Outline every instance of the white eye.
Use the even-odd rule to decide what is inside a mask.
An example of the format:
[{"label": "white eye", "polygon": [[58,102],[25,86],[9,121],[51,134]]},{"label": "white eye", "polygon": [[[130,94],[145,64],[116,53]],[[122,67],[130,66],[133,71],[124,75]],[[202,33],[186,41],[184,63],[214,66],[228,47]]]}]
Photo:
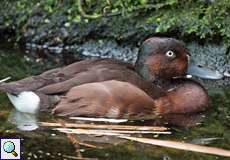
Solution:
[{"label": "white eye", "polygon": [[167,51],[165,55],[169,58],[175,58],[176,56],[174,52],[170,50],[168,51]]}]

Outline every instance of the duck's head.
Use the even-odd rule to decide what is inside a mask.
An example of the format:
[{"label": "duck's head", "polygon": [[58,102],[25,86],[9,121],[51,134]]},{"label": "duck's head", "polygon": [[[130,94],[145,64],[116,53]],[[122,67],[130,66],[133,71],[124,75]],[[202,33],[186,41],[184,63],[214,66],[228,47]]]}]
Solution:
[{"label": "duck's head", "polygon": [[183,76],[186,74],[191,74],[202,78],[215,79],[221,79],[223,76],[219,73],[217,71],[213,71],[207,68],[201,67],[197,65],[191,60],[191,56],[188,50],[181,42],[173,38],[167,38],[153,37],[144,41],[140,48],[137,60],[135,66],[135,68],[137,71],[144,79],[153,81],[157,79],[170,79],[174,77],[178,77]]}]

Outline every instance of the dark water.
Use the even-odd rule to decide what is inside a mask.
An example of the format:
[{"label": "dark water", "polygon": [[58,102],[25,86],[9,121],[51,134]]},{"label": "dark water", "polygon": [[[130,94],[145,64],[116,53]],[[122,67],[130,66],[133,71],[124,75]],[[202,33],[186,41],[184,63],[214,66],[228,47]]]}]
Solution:
[{"label": "dark water", "polygon": [[[76,154],[74,145],[70,141],[65,134],[60,133],[49,128],[40,128],[34,131],[21,131],[17,129],[17,125],[20,125],[21,121],[26,120],[16,113],[12,111],[12,106],[7,98],[3,93],[0,96],[0,137],[16,137],[22,139],[22,145],[23,155],[25,159],[76,159]],[[172,126],[172,135],[147,135],[147,137],[179,141],[200,144],[207,144],[209,146],[219,147],[230,150],[230,89],[226,87],[222,89],[214,90],[208,90],[211,98],[211,106],[206,115],[206,117],[198,116],[199,118],[204,119],[203,122],[198,124],[194,127],[180,127]],[[183,160],[198,159],[210,160],[218,159],[222,160],[227,158],[199,153],[184,151],[179,150],[153,146],[149,145],[121,140],[114,137],[92,136],[81,135],[77,138],[85,143],[96,145],[99,148],[92,148],[81,146],[80,151],[83,157],[89,158],[108,159],[160,159],[164,160],[179,159]],[[59,66],[58,62],[44,62],[43,60],[37,59],[37,60],[28,58],[25,54],[18,49],[12,46],[2,45],[0,48],[0,79],[11,76],[13,81],[33,74],[37,74],[45,70],[54,66]],[[45,121],[50,122],[55,121],[58,119],[48,115],[39,115],[36,121]],[[193,118],[187,121],[183,119],[184,124],[195,123]],[[30,120],[32,124],[35,120],[35,119]],[[20,121],[15,124],[15,120],[19,120]],[[137,124],[141,125],[142,121]]]}]

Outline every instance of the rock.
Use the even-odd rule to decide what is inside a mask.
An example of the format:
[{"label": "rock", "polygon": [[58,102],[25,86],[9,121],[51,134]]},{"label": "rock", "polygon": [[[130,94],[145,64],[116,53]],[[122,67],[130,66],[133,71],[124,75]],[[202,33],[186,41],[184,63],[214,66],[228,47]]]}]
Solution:
[{"label": "rock", "polygon": [[230,80],[228,72],[226,72],[230,70],[230,56],[228,52],[229,52],[229,45],[223,42],[222,42],[218,44],[209,42],[202,45],[197,43],[198,42],[191,42],[186,45],[187,46],[196,62],[199,62],[201,66],[205,66],[215,70],[217,70],[219,71],[225,76],[224,79],[216,81],[209,80],[205,80],[197,79],[208,88],[211,88],[221,86],[229,86],[230,84]]}]

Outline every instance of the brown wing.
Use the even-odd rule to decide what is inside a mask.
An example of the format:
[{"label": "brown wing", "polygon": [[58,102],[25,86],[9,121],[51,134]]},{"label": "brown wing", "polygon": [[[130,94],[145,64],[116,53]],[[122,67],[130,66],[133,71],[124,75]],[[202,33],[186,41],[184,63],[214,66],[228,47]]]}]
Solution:
[{"label": "brown wing", "polygon": [[101,68],[107,68],[114,69],[123,68],[127,68],[133,70],[134,68],[132,64],[125,62],[113,59],[109,59],[107,58],[105,59],[99,59],[89,60],[85,60],[71,64],[63,68],[59,73],[65,74],[68,75],[76,75],[78,73],[83,72],[89,70],[91,70],[93,67],[94,69]]},{"label": "brown wing", "polygon": [[[104,70],[102,68],[121,70],[125,68],[133,69],[131,64],[124,62],[116,60],[108,59],[101,59],[99,60],[86,60],[74,63],[65,67],[49,70],[37,76],[32,76],[18,81],[7,83],[1,83],[0,87],[0,91],[9,92],[15,94],[19,93],[26,90],[32,91],[36,91],[38,90],[45,93],[49,93],[52,94],[56,93],[53,89],[49,90],[50,88],[54,88],[57,87],[57,93],[62,92],[62,89],[64,92],[70,89],[69,85],[71,88],[74,84],[78,85],[89,82],[94,82],[99,81],[96,79],[100,80],[101,74],[98,73],[102,70]],[[92,71],[97,71],[97,75],[93,73],[92,75]],[[71,83],[77,79],[77,83]],[[103,80],[103,76],[102,74],[102,78]],[[56,84],[58,85],[53,85]]]},{"label": "brown wing", "polygon": [[7,83],[0,83],[0,91],[6,92],[14,94],[17,94],[23,91],[34,91],[44,86],[52,83],[56,83],[65,79],[65,76],[61,74],[57,73],[61,70],[61,68],[57,68],[45,72],[41,74],[42,75],[28,77],[21,80]]},{"label": "brown wing", "polygon": [[154,110],[155,110],[152,98],[148,96],[145,92],[131,84],[130,83],[112,80],[113,81],[108,81],[93,83],[84,84],[73,88],[65,95],[67,96],[62,97],[59,104],[53,109],[53,113],[60,116],[79,116],[98,117],[121,118],[128,118],[133,117],[137,115],[141,115],[150,114],[155,115]]},{"label": "brown wing", "polygon": [[103,81],[117,79],[115,80],[128,81],[135,81],[136,78],[139,77],[135,72],[129,70],[124,68],[120,69],[113,69],[107,68],[109,66],[105,66],[106,68],[92,68],[89,70],[82,72],[78,73],[72,78],[58,83],[54,83],[43,87],[37,90],[40,92],[44,94],[59,94],[65,92],[66,92],[70,89],[75,86],[78,86],[86,83],[99,82]]},{"label": "brown wing", "polygon": [[71,75],[71,78],[68,79],[64,81],[60,81],[59,83],[52,83],[43,87],[39,88],[38,91],[44,94],[59,94],[65,92],[67,92],[72,87],[87,83],[97,82],[115,79],[117,80],[128,81],[133,81],[137,77],[141,78],[133,71],[132,65],[128,63],[116,60],[110,59],[101,59],[99,60],[87,60],[72,64],[63,68],[63,69],[59,71],[59,74],[63,75],[61,74]]}]

